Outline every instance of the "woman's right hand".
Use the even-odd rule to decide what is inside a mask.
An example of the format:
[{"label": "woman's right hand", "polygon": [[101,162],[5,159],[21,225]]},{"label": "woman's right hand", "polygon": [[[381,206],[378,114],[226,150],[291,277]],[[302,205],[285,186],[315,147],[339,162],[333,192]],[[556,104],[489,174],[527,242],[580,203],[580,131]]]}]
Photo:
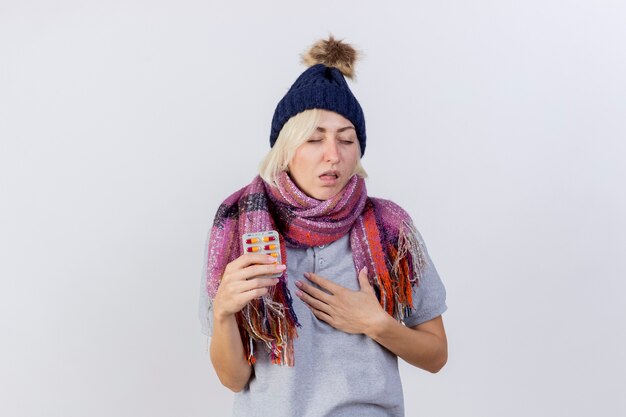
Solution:
[{"label": "woman's right hand", "polygon": [[279,282],[279,278],[258,278],[260,277],[280,273],[286,269],[285,265],[276,264],[276,259],[268,255],[260,254],[244,254],[227,264],[215,297],[213,301],[214,312],[215,318],[225,318],[238,312],[251,300],[262,296],[268,293],[270,288]]}]

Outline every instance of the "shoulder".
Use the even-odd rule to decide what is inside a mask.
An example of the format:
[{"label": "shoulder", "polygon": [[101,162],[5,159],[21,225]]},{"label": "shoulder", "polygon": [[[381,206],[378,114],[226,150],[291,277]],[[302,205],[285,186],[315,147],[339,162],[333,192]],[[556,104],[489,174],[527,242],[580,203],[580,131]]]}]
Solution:
[{"label": "shoulder", "polygon": [[392,216],[399,220],[411,220],[411,218],[407,211],[405,210],[399,205],[391,200],[374,197],[368,197],[375,211],[379,213],[384,216]]},{"label": "shoulder", "polygon": [[373,207],[377,223],[387,230],[391,230],[392,234],[399,233],[402,229],[410,231],[413,234],[420,244],[423,244],[423,239],[413,220],[408,212],[398,204],[390,200],[373,197],[368,197]]},{"label": "shoulder", "polygon": [[264,203],[266,199],[262,180],[258,175],[248,184],[229,195],[219,206],[215,215],[215,222],[219,222],[220,219],[231,218],[237,218],[242,206],[245,212],[246,207],[256,207]]},{"label": "shoulder", "polygon": [[230,206],[238,204],[243,198],[251,196],[256,196],[260,194],[264,194],[265,192],[263,181],[260,176],[256,176],[250,183],[240,188],[227,197],[222,203],[221,205],[226,206]]}]

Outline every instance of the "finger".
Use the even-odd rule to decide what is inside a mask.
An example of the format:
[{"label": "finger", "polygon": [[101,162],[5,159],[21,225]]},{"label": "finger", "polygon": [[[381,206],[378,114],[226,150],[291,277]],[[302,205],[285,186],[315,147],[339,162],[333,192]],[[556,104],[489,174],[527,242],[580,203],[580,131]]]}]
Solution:
[{"label": "finger", "polygon": [[332,326],[332,316],[320,310],[316,309],[309,305],[307,305],[315,316],[316,317],[321,320]]},{"label": "finger", "polygon": [[230,266],[233,270],[237,270],[245,268],[251,265],[258,264],[272,264],[276,262],[276,258],[274,258],[268,255],[264,254],[247,253],[242,255],[230,263],[227,267]]},{"label": "finger", "polygon": [[268,287],[263,287],[261,288],[257,288],[241,293],[242,299],[242,304],[244,304],[254,299],[259,298],[269,293],[269,291]]},{"label": "finger", "polygon": [[282,264],[273,264],[269,265],[252,265],[245,268],[237,271],[233,273],[233,280],[248,280],[256,277],[260,277],[270,275],[281,273],[286,269],[286,265]]},{"label": "finger", "polygon": [[299,288],[315,298],[320,300],[327,304],[331,304],[332,299],[333,295],[325,292],[305,282],[299,281],[295,281],[295,285]]},{"label": "finger", "polygon": [[374,290],[369,281],[367,267],[363,267],[359,273],[358,278],[360,285],[360,289],[363,291],[370,292],[374,292]]},{"label": "finger", "polygon": [[307,272],[303,274],[306,278],[324,289],[329,290],[332,294],[336,294],[345,288],[316,274],[311,272]]},{"label": "finger", "polygon": [[330,313],[332,309],[329,305],[311,296],[305,292],[301,291],[296,291],[296,295],[302,299],[307,305],[311,306],[316,309],[322,311],[326,313]]},{"label": "finger", "polygon": [[258,288],[271,287],[275,286],[279,282],[279,278],[254,278],[243,282],[242,281],[241,288],[242,291],[247,291]]}]

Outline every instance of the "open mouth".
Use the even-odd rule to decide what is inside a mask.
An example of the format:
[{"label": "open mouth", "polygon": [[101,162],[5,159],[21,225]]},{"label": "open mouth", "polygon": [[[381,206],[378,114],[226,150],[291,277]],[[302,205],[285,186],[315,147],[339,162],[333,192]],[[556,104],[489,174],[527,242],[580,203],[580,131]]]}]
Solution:
[{"label": "open mouth", "polygon": [[339,175],[337,171],[327,171],[322,174],[319,177],[322,181],[327,182],[332,182],[336,181],[339,177]]}]

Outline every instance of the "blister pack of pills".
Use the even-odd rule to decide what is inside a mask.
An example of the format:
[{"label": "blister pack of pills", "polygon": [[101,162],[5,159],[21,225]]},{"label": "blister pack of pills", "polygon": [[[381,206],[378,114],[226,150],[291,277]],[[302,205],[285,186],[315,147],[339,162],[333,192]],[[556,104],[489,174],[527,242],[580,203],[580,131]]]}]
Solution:
[{"label": "blister pack of pills", "polygon": [[[280,246],[278,231],[271,230],[269,231],[257,232],[244,234],[242,237],[244,253],[254,253],[270,255],[276,259],[276,264],[281,264],[282,260]],[[279,273],[265,276],[262,277],[276,278],[280,277],[283,273]]]}]

